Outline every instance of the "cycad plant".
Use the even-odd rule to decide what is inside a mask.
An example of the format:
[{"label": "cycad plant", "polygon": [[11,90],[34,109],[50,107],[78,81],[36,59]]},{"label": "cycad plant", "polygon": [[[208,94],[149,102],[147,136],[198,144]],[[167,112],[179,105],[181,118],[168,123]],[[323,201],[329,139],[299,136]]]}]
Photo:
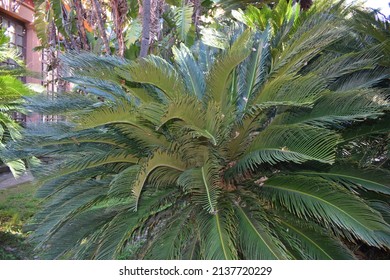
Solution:
[{"label": "cycad plant", "polygon": [[[358,128],[369,121],[374,125],[387,115],[386,91],[377,85],[388,77],[388,70],[376,67],[380,48],[341,52],[340,47],[347,36],[354,36],[345,21],[330,13],[318,13],[300,21],[298,26],[289,20],[271,33],[270,27],[260,31],[232,27],[229,47],[217,55],[199,42],[193,53],[184,45],[173,49],[173,60],[168,61],[156,56],[130,61],[112,57],[99,57],[88,54],[63,56],[72,74],[67,80],[77,85],[74,93],[66,93],[51,101],[41,98],[31,100],[30,108],[43,113],[61,113],[69,121],[32,128],[26,138],[24,153],[35,156],[49,156],[50,161],[36,172],[42,183],[39,195],[46,198],[46,206],[35,218],[31,237],[45,258],[108,259],[120,258],[153,259],[346,259],[355,257],[345,244],[365,244],[386,250],[390,248],[389,203],[389,172],[385,170],[359,170],[351,163],[344,147],[353,139],[369,132]],[[355,134],[346,140],[343,133],[352,130]]]}]

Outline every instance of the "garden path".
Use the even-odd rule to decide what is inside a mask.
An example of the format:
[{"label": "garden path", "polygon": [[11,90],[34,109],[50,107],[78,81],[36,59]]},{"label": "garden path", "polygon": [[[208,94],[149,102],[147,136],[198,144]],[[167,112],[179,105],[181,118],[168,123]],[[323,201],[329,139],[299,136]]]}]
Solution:
[{"label": "garden path", "polygon": [[26,172],[25,174],[21,176],[16,179],[13,177],[12,173],[6,173],[0,174],[0,189],[5,189],[11,187],[28,182],[32,181],[34,179],[30,172]]}]

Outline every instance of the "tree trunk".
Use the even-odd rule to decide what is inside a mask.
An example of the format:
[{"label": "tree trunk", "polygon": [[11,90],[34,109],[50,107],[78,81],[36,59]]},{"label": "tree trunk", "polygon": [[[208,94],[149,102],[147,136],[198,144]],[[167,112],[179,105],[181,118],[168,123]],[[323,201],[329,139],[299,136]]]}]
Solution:
[{"label": "tree trunk", "polygon": [[125,47],[123,33],[123,27],[128,10],[127,0],[110,0],[111,6],[114,24],[114,30],[116,35],[118,46],[118,50],[117,54],[120,56],[123,56]]},{"label": "tree trunk", "polygon": [[194,9],[193,15],[192,17],[195,28],[196,33],[199,38],[200,31],[199,28],[199,21],[201,14],[201,10],[202,6],[201,5],[201,1],[199,0],[192,0],[191,2],[193,3]]},{"label": "tree trunk", "polygon": [[81,42],[83,50],[88,50],[89,48],[88,39],[87,41],[86,31],[84,27],[84,12],[82,4],[80,0],[74,0],[73,3],[74,3],[77,19],[77,24],[78,30],[80,37]]},{"label": "tree trunk", "polygon": [[142,11],[143,20],[142,21],[142,35],[141,46],[140,57],[145,57],[148,53],[150,37],[150,27],[151,7],[151,1],[149,0],[143,0]]},{"label": "tree trunk", "polygon": [[96,20],[98,24],[103,42],[106,50],[106,54],[111,54],[111,50],[110,49],[109,44],[105,30],[104,24],[103,20],[101,16],[102,14],[102,10],[99,2],[97,1],[99,0],[92,0],[93,8],[95,15]]},{"label": "tree trunk", "polygon": [[307,10],[312,6],[313,2],[312,0],[300,0],[301,9],[303,10]]}]

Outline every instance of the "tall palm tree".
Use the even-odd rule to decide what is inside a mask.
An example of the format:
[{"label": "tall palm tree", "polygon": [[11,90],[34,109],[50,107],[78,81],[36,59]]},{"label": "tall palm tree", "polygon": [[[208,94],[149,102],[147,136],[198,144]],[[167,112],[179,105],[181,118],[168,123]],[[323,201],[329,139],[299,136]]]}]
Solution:
[{"label": "tall palm tree", "polygon": [[[194,54],[184,45],[173,49],[174,57],[172,63],[154,55],[131,62],[115,57],[99,57],[87,54],[65,56],[64,61],[69,65],[72,75],[67,80],[78,85],[77,90],[86,94],[64,94],[55,102],[41,98],[31,100],[30,108],[47,114],[60,110],[69,122],[34,128],[25,139],[26,154],[37,156],[50,155],[52,161],[36,170],[43,185],[37,194],[47,199],[46,207],[37,215],[31,227],[33,240],[45,258],[108,259],[122,257],[146,259],[347,259],[356,257],[344,244],[360,242],[386,250],[390,249],[389,201],[390,191],[388,170],[358,170],[344,150],[351,139],[361,136],[359,128],[368,122],[381,122],[381,118],[388,118],[388,104],[385,91],[376,85],[388,76],[376,68],[379,58],[371,48],[352,52],[333,51],[353,32],[344,21],[331,13],[318,13],[299,19],[299,26],[287,22],[274,32],[268,27],[261,31],[232,27],[229,47],[217,55],[200,42]],[[354,135],[344,139],[343,134],[353,129]],[[105,97],[102,103],[98,97]]]}]

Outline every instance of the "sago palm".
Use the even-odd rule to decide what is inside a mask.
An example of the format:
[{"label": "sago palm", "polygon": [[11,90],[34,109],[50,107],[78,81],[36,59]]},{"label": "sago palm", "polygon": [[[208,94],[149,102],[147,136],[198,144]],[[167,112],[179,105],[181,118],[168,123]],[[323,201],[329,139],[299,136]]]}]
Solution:
[{"label": "sago palm", "polygon": [[[200,43],[193,53],[184,45],[174,49],[172,62],[156,56],[130,61],[112,57],[99,57],[88,54],[62,57],[72,71],[68,81],[78,85],[73,93],[62,94],[52,102],[43,97],[31,100],[30,109],[47,114],[60,113],[67,117],[67,122],[32,128],[25,140],[24,156],[49,156],[49,163],[41,166],[36,173],[42,183],[39,195],[46,198],[46,206],[34,219],[32,239],[45,258],[110,259],[121,257],[145,259],[346,259],[355,257],[345,244],[358,242],[386,250],[390,247],[389,204],[389,172],[384,170],[357,170],[342,149],[350,140],[368,132],[358,128],[367,122],[376,123],[387,116],[386,91],[376,85],[388,77],[388,70],[377,67],[379,49],[369,49],[345,53],[338,51],[343,39],[354,34],[344,21],[329,13],[319,13],[303,19],[298,26],[287,22],[276,32],[271,32],[269,27],[262,31],[233,29],[229,47],[217,55]],[[343,133],[352,129],[355,134],[346,140]]]}]

